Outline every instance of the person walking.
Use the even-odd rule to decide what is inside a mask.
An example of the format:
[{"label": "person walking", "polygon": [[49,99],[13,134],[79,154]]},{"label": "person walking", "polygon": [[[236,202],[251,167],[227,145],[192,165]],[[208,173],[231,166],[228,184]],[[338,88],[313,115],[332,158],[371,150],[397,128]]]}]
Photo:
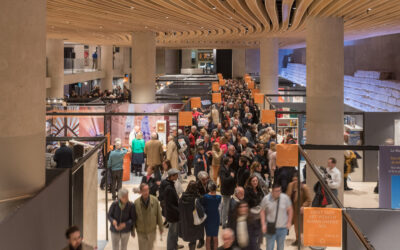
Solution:
[{"label": "person walking", "polygon": [[111,190],[112,196],[113,201],[117,198],[116,193],[122,186],[123,166],[123,160],[126,153],[128,153],[127,149],[122,148],[121,140],[118,137],[115,141],[115,148],[112,152],[111,150],[108,161],[108,167],[111,168],[112,174]]},{"label": "person walking", "polygon": [[196,200],[200,198],[198,193],[197,186],[196,182],[192,180],[189,183],[185,192],[184,192],[179,200],[179,213],[180,217],[179,226],[179,235],[184,241],[189,242],[189,249],[194,250],[196,247],[196,240],[204,240],[204,223],[197,225],[194,224],[194,220],[193,213],[196,208],[197,210],[198,201]]},{"label": "person walking", "polygon": [[312,198],[310,189],[309,188],[306,184],[302,183],[301,182],[300,199],[300,203],[301,205],[299,210],[298,201],[298,179],[297,175],[298,173],[296,172],[291,183],[289,183],[286,193],[290,198],[293,205],[293,219],[292,224],[294,224],[295,234],[296,234],[296,238],[295,242],[292,243],[293,247],[297,245],[299,240],[300,240],[298,228],[298,219],[300,215],[300,220],[301,224],[300,224],[302,228],[302,226],[304,207],[310,207],[312,202]]},{"label": "person walking", "polygon": [[286,236],[287,236],[288,230],[291,226],[293,215],[293,209],[292,204],[290,199],[287,195],[283,193],[280,185],[275,182],[272,188],[272,192],[263,198],[261,205],[261,211],[260,215],[262,228],[262,232],[266,234],[267,244],[267,250],[274,250],[275,246],[275,241],[277,244],[277,250],[283,250]]},{"label": "person walking", "polygon": [[[204,207],[207,217],[205,221],[206,239],[206,249],[209,250],[213,249],[216,250],[218,246],[218,235],[220,219],[219,211],[218,209],[221,202],[221,196],[216,194],[217,188],[216,184],[214,182],[210,181],[208,184],[209,193],[204,195],[201,202]],[[213,240],[213,248],[211,248],[211,240]]]},{"label": "person walking", "polygon": [[258,182],[264,194],[265,195],[269,193],[269,184],[267,176],[265,176],[263,177],[261,173],[262,169],[262,167],[260,163],[256,161],[254,161],[251,166],[250,169],[250,174],[258,177]]},{"label": "person walking", "polygon": [[150,193],[151,195],[156,196],[156,194],[160,185],[160,181],[156,180],[154,176],[154,170],[153,166],[148,166],[146,171],[146,175],[142,177],[141,183],[146,183],[149,185]]},{"label": "person walking", "polygon": [[178,178],[179,170],[173,168],[168,171],[168,178],[162,182],[164,187],[162,191],[163,195],[163,199],[165,200],[165,211],[166,219],[169,224],[169,227],[167,241],[167,250],[173,250],[177,249],[178,243],[178,233],[179,211],[178,202],[179,198],[175,188],[175,182]]},{"label": "person walking", "polygon": [[328,159],[327,168],[327,172],[330,178],[327,178],[327,183],[329,187],[336,197],[338,196],[338,188],[340,188],[341,184],[341,174],[340,170],[336,167],[337,161],[335,158],[331,157]]},{"label": "person walking", "polygon": [[144,154],[145,142],[143,139],[143,135],[140,131],[132,141],[131,145],[132,149],[132,154],[131,171],[133,174],[134,172],[136,176],[142,176],[142,166],[144,162]]},{"label": "person walking", "polygon": [[167,160],[169,160],[171,164],[172,168],[176,169],[180,168],[178,166],[178,150],[175,140],[174,142],[174,138],[171,134],[168,138],[167,150],[166,155]]},{"label": "person walking", "polygon": [[72,168],[73,166],[74,159],[73,156],[73,152],[71,148],[66,145],[66,142],[61,142],[60,144],[60,148],[56,150],[54,156],[54,160],[56,163],[56,168]]},{"label": "person walking", "polygon": [[153,250],[154,243],[156,238],[156,230],[158,225],[159,230],[161,236],[163,232],[163,224],[160,205],[156,197],[151,195],[150,196],[149,188],[148,184],[142,183],[139,188],[141,196],[135,200],[134,204],[136,212],[136,218],[135,229],[137,233],[139,246],[139,250]]},{"label": "person walking", "polygon": [[161,172],[160,174],[164,150],[163,152],[162,142],[157,139],[157,135],[154,131],[152,134],[151,132],[151,139],[145,143],[144,152],[146,156],[146,162],[147,166],[153,166],[154,168],[154,176],[157,181],[161,180]]},{"label": "person walking", "polygon": [[196,177],[200,171],[204,171],[208,173],[209,171],[207,160],[208,158],[203,147],[199,145],[198,149],[198,153],[195,158],[194,161],[195,166],[194,169],[194,173]]},{"label": "person walking", "polygon": [[223,245],[217,249],[220,250],[240,250],[240,248],[234,245],[235,240],[235,236],[233,231],[230,229],[224,229],[223,234],[222,232]]},{"label": "person walking", "polygon": [[133,203],[129,201],[129,193],[127,189],[121,188],[118,192],[118,200],[113,202],[110,207],[108,214],[108,219],[110,222],[110,227],[112,243],[112,250],[126,250],[129,238],[131,234],[133,226],[136,220],[136,212],[135,207]]},{"label": "person walking", "polygon": [[217,142],[215,142],[212,147],[212,166],[211,170],[212,174],[211,173],[212,179],[216,184],[218,183],[218,179],[221,162],[223,154],[223,152],[220,148],[220,144]]},{"label": "person walking", "polygon": [[222,226],[224,229],[227,225],[229,212],[229,208],[231,201],[231,197],[234,193],[235,187],[235,176],[234,171],[230,167],[233,161],[231,157],[225,157],[223,160],[223,164],[220,170],[221,189],[222,201],[221,217],[222,219]]}]

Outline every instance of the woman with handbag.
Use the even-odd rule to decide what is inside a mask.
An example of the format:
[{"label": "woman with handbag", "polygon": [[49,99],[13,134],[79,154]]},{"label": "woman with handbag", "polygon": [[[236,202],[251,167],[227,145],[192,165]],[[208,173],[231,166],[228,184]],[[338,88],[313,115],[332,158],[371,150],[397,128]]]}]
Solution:
[{"label": "woman with handbag", "polygon": [[189,249],[194,250],[196,247],[196,241],[199,240],[204,239],[204,222],[199,225],[195,225],[194,215],[194,211],[197,212],[196,208],[199,204],[196,205],[196,200],[200,197],[198,193],[197,186],[196,182],[192,180],[189,183],[185,192],[184,192],[179,200],[179,213],[180,217],[179,226],[179,237],[183,239],[184,241],[189,242]]},{"label": "woman with handbag", "polygon": [[261,241],[261,229],[260,214],[261,208],[260,204],[264,196],[264,194],[259,184],[259,181],[257,176],[253,174],[247,181],[245,187],[245,195],[244,200],[248,203],[249,209],[249,223],[248,227],[249,233],[249,242],[248,249],[259,249]]}]

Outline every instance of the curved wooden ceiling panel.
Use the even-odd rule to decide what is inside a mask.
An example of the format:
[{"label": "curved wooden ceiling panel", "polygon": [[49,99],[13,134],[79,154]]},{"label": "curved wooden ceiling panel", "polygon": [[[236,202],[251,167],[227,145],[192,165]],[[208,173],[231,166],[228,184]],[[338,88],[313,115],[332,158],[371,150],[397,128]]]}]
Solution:
[{"label": "curved wooden ceiling panel", "polygon": [[47,32],[49,38],[67,39],[72,41],[86,43],[124,45],[130,45],[132,32],[146,30],[154,31],[157,35],[157,46],[172,47],[253,47],[258,46],[260,37],[272,36],[280,38],[280,46],[286,47],[295,46],[304,42],[307,19],[311,16],[334,17],[342,17],[344,21],[346,39],[356,39],[378,35],[400,32],[400,0],[248,0],[47,0]]}]

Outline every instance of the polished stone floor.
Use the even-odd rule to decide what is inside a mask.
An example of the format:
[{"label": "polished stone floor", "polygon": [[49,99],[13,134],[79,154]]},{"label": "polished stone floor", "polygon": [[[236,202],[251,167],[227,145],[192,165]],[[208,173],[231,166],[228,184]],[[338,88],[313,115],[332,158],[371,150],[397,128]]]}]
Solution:
[{"label": "polished stone floor", "polygon": [[[344,207],[369,208],[378,208],[378,195],[373,193],[373,189],[376,183],[368,182],[350,182],[348,185],[355,189],[352,191],[345,192],[344,201]],[[99,242],[98,249],[101,250],[103,249],[108,250],[112,250],[111,242],[106,242],[106,229],[105,206],[105,193],[99,189],[98,196],[98,238]],[[130,192],[130,200],[133,201],[140,196],[131,192],[133,188],[139,185],[141,178],[132,176],[131,180],[123,183],[123,186],[127,188]],[[166,244],[167,230],[165,230],[161,238],[158,233],[156,240],[154,250],[161,250],[166,249]],[[285,243],[285,249],[294,250],[298,248],[290,245],[295,239],[294,228],[292,227]],[[128,249],[138,249],[138,245],[137,238],[130,238],[128,245]],[[184,242],[179,238],[179,244],[184,245],[184,249],[188,249],[188,243]],[[266,249],[265,239],[260,249]],[[108,196],[108,205],[110,205],[111,199],[110,193]],[[326,248],[330,250],[342,249],[340,248]],[[183,187],[186,187],[188,180],[183,183]],[[309,249],[308,247],[304,247],[301,249]],[[220,244],[223,242],[220,238]],[[205,247],[201,248],[205,250]]]}]

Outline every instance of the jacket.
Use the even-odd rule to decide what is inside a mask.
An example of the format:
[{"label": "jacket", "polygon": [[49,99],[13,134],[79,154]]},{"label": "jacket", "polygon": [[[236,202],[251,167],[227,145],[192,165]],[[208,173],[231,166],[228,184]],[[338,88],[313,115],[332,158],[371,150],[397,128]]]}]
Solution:
[{"label": "jacket", "polygon": [[212,166],[220,166],[221,164],[223,153],[223,152],[220,148],[220,151],[218,152],[214,150],[212,150]]},{"label": "jacket", "polygon": [[179,213],[180,217],[179,226],[179,235],[184,241],[188,242],[192,242],[204,238],[204,225],[194,225],[193,212],[195,208],[195,204],[196,198],[200,197],[196,194],[184,192],[179,200]]},{"label": "jacket", "polygon": [[201,154],[197,154],[194,160],[194,174],[197,178],[197,174],[201,171],[204,171],[209,172],[209,168],[207,164],[207,160],[208,158],[206,154],[204,154],[205,159],[207,167],[208,168],[204,169],[204,163],[203,158]]},{"label": "jacket", "polygon": [[145,141],[142,139],[136,139],[132,140],[132,153],[143,153],[144,151],[145,145]]},{"label": "jacket", "polygon": [[108,161],[108,168],[111,168],[112,171],[122,170],[123,168],[123,160],[125,155],[128,151],[125,149],[116,150],[118,149],[111,151],[110,153]]},{"label": "jacket", "polygon": [[174,140],[170,140],[167,145],[167,149],[166,156],[168,160],[170,160],[172,168],[178,169],[178,149],[176,144]]},{"label": "jacket", "polygon": [[220,169],[221,190],[221,194],[224,195],[233,195],[236,184],[235,182],[235,178],[231,176],[231,173],[234,173],[233,169],[229,168],[231,167],[222,166]]},{"label": "jacket", "polygon": [[175,186],[173,181],[167,179],[163,181],[165,183],[165,188],[163,191],[163,195],[165,203],[165,216],[167,221],[173,223],[178,222],[179,220],[179,213],[178,202],[179,198],[176,191]]},{"label": "jacket", "polygon": [[249,169],[245,166],[239,167],[241,166],[239,166],[236,177],[237,181],[237,185],[243,187],[246,183],[247,179],[250,177],[250,173]]},{"label": "jacket", "polygon": [[[136,212],[134,204],[132,202],[128,202],[125,206],[123,210],[121,210],[120,205],[119,206],[120,201],[114,201],[110,207],[108,214],[108,219],[110,222],[110,231],[113,232],[120,232],[124,233],[131,232],[136,220]],[[125,223],[126,227],[120,231],[117,231],[113,224],[113,220],[116,220],[118,225],[122,224],[120,223]]]},{"label": "jacket", "polygon": [[161,141],[152,139],[145,143],[144,153],[146,154],[146,162],[148,166],[155,166],[160,165],[162,164],[163,154],[163,149]]},{"label": "jacket", "polygon": [[209,192],[208,187],[208,182],[204,187],[200,180],[199,180],[196,182],[199,195],[202,196],[208,193]]},{"label": "jacket", "polygon": [[264,195],[260,187],[257,187],[257,193],[254,192],[252,187],[248,187],[246,188],[245,189],[245,195],[244,199],[248,204],[249,208],[252,208],[256,206],[260,205],[261,202],[264,196]]},{"label": "jacket", "polygon": [[56,168],[72,168],[73,166],[73,153],[72,149],[66,146],[61,146],[60,148],[56,150],[54,157],[54,160],[57,164]]},{"label": "jacket", "polygon": [[136,220],[135,227],[137,232],[140,233],[147,234],[155,231],[158,224],[159,229],[162,230],[163,228],[163,222],[161,213],[161,209],[158,201],[156,197],[149,195],[149,206],[146,208],[141,199],[141,197],[137,198],[134,203],[136,212]]}]

